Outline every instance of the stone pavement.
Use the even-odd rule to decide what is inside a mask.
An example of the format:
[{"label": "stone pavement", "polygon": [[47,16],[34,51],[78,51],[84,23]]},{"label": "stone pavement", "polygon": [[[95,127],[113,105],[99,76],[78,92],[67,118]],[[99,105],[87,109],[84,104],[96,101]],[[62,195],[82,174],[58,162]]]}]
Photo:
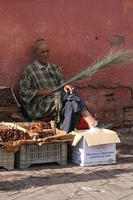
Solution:
[{"label": "stone pavement", "polygon": [[117,164],[113,165],[100,166],[90,167],[81,167],[70,163],[68,166],[64,167],[57,165],[42,165],[34,166],[28,169],[24,170],[20,170],[6,171],[1,169],[0,174],[0,200],[6,200],[4,199],[13,200],[48,200],[107,200],[133,200],[133,146],[119,144],[117,147]]}]

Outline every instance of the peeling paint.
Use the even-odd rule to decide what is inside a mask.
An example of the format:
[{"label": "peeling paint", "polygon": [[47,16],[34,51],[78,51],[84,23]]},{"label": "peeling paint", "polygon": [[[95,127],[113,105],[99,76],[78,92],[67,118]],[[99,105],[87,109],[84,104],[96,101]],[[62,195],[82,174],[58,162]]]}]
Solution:
[{"label": "peeling paint", "polygon": [[125,37],[120,35],[111,35],[117,39],[116,41],[110,42],[111,47],[114,46],[119,46],[125,43]]},{"label": "peeling paint", "polygon": [[125,86],[120,85],[112,87],[100,86],[88,85],[88,93],[86,89],[86,93],[81,93],[81,95],[87,100],[85,101],[89,109],[96,113],[98,119],[104,122],[105,123],[113,123],[115,127],[118,127],[123,126],[127,124],[130,125],[132,124],[133,126],[133,120],[132,122],[133,116],[133,100],[132,96],[133,94],[133,90],[131,87]]},{"label": "peeling paint", "polygon": [[109,18],[109,20],[107,20],[107,24],[109,28],[110,27],[112,26],[112,22]]},{"label": "peeling paint", "polygon": [[123,10],[124,14],[127,14],[128,10],[129,9],[133,9],[133,1],[131,0],[125,0],[127,1],[123,1]]}]

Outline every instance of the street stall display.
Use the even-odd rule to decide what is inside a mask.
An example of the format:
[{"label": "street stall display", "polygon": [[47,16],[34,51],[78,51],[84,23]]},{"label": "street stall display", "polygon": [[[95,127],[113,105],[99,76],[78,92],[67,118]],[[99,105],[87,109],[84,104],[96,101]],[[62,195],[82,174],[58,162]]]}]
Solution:
[{"label": "street stall display", "polygon": [[[56,128],[51,127],[52,123],[50,124],[43,122],[31,122],[15,123],[3,122],[1,123],[0,124],[0,146],[1,144],[0,150],[2,153],[3,149],[7,154],[7,163],[8,161],[8,155],[14,154],[13,155],[12,160],[17,168],[26,168],[33,164],[41,163],[56,162],[60,164],[65,165],[67,162],[67,144],[68,142],[72,143],[73,137],[71,134],[67,134],[63,131],[60,130]],[[1,154],[0,155],[0,166],[4,167],[8,169],[10,169],[3,164],[3,163]],[[15,154],[15,158],[14,160],[14,156]]]}]

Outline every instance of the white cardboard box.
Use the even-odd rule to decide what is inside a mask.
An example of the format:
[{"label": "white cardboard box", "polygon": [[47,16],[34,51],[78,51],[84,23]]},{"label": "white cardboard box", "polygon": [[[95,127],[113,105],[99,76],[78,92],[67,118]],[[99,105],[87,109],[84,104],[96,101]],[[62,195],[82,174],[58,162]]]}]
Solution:
[{"label": "white cardboard box", "polygon": [[83,130],[73,131],[73,135],[74,133],[75,135],[72,145],[72,162],[73,162],[81,166],[89,166],[107,164],[111,164],[116,163],[116,143],[120,143],[120,141],[116,133],[116,132],[106,129],[99,129],[99,130],[95,132],[95,131],[92,132],[87,130]]}]

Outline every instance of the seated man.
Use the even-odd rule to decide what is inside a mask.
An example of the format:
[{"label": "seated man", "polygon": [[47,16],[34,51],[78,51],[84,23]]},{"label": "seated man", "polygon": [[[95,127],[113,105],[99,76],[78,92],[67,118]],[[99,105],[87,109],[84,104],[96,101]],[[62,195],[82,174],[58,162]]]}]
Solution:
[{"label": "seated man", "polygon": [[61,109],[62,111],[62,118],[63,120],[62,125],[62,129],[67,132],[74,130],[78,114],[79,113],[81,114],[88,124],[90,126],[96,126],[97,122],[91,115],[87,109],[86,105],[81,101],[80,97],[76,93],[71,85],[65,85],[61,91],[54,93],[53,90],[65,82],[63,75],[58,65],[49,63],[48,61],[49,53],[48,45],[44,39],[38,39],[33,46],[33,50],[35,57],[35,61],[31,64],[26,67],[22,76],[20,83],[20,87],[19,92],[21,104],[27,113],[30,118],[34,120],[38,120],[45,117],[51,116],[55,118],[58,123]]}]

